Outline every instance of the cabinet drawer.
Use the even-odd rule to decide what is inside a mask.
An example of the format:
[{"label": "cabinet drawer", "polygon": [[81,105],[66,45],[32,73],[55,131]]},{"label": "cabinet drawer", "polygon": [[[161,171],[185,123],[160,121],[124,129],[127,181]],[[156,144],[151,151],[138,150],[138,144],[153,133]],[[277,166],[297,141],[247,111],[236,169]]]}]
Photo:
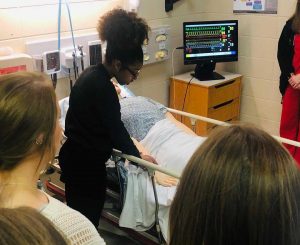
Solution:
[{"label": "cabinet drawer", "polygon": [[[224,103],[208,109],[208,117],[214,119],[222,121],[228,121],[234,118],[238,117],[239,113],[239,107],[240,103],[239,102],[239,98],[237,98],[233,100],[230,100]],[[213,126],[213,124],[209,124],[208,128],[209,127]]]},{"label": "cabinet drawer", "polygon": [[236,79],[231,81],[225,82],[209,88],[208,105],[209,108],[221,104],[225,102],[239,97],[240,93],[240,79]]},{"label": "cabinet drawer", "polygon": [[[236,98],[236,99],[228,101],[227,102],[214,107],[209,109],[207,117],[221,121],[227,122],[234,121],[238,120],[239,116],[239,109],[240,103],[239,98]],[[208,134],[216,125],[202,121],[197,121],[196,126],[196,133],[201,136],[207,136]]]},{"label": "cabinet drawer", "polygon": [[[211,131],[217,127],[219,126],[217,125],[211,124],[207,125],[209,126],[206,131],[206,135],[204,136],[207,136]],[[230,123],[235,122],[239,119],[236,117],[231,119],[230,119],[226,121],[226,122]]]}]

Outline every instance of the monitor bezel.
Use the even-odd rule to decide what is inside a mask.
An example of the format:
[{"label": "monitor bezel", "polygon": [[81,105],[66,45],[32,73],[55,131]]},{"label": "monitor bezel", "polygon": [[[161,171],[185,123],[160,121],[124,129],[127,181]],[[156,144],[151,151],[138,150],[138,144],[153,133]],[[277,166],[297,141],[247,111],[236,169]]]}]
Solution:
[{"label": "monitor bezel", "polygon": [[[183,55],[184,63],[185,65],[203,63],[208,63],[227,62],[231,62],[238,61],[238,20],[215,20],[211,21],[201,21],[183,22]],[[212,56],[198,57],[197,59],[189,60],[186,59],[186,47],[185,30],[185,26],[187,25],[200,24],[219,24],[223,23],[227,24],[228,23],[232,23],[232,22],[236,23],[237,28],[236,29],[235,41],[236,45],[236,54],[233,56]]]}]

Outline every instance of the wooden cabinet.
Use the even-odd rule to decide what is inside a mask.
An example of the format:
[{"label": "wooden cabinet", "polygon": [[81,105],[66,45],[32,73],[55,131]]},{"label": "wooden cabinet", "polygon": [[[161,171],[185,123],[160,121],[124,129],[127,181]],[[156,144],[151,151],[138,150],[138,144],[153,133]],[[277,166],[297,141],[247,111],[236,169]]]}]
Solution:
[{"label": "wooden cabinet", "polygon": [[[218,72],[226,78],[221,80],[200,81],[197,79],[192,77],[189,72],[171,77],[170,86],[170,94],[169,107],[194,114],[211,118],[222,121],[234,121],[239,119],[241,85],[242,76],[238,74],[234,74],[226,72]],[[214,125],[207,122],[197,121],[195,128],[196,133],[203,136],[207,135]],[[189,119],[185,117],[177,115],[174,115],[177,119],[192,129],[192,126]]]}]

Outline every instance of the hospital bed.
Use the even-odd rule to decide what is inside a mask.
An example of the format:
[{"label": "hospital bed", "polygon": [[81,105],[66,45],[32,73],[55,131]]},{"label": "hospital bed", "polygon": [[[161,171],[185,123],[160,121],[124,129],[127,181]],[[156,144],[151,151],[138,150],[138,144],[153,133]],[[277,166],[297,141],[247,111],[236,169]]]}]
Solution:
[{"label": "hospital bed", "polygon": [[[166,202],[162,204],[158,193],[166,194],[162,190],[163,188],[155,183],[155,171],[159,171],[175,178],[180,178],[180,173],[182,169],[177,170],[171,169],[167,166],[162,166],[156,165],[135,157],[124,154],[114,149],[113,158],[116,168],[112,168],[118,180],[119,184],[118,188],[107,189],[107,194],[110,200],[115,199],[117,202],[117,208],[111,208],[105,209],[101,216],[112,223],[124,227],[129,227],[133,229],[127,229],[125,228],[126,232],[130,233],[145,244],[163,244],[164,240],[167,240],[167,233],[168,211],[161,213],[161,211],[169,208],[171,200],[166,206]],[[142,227],[138,225],[134,227],[130,222],[126,221],[126,215],[132,216],[132,209],[130,212],[130,208],[137,208],[132,201],[136,197],[130,197],[131,194],[127,191],[134,186],[136,187],[143,186],[141,188],[147,189],[149,192],[143,192],[142,194],[147,197],[146,202],[143,203],[148,206],[142,206],[137,209],[149,209],[152,203],[152,209],[150,214],[154,214],[151,220],[147,224],[143,223]],[[179,111],[167,107],[167,111],[178,115],[189,117],[191,120],[191,125],[195,125],[197,119],[218,125],[227,126],[230,124],[188,113]],[[61,196],[64,196],[64,192],[59,186],[55,186],[50,180],[45,184],[49,190]],[[139,167],[131,165],[127,169],[124,169],[124,162],[119,159],[125,159],[137,163]],[[274,137],[278,140],[284,143],[292,144],[300,146],[300,142],[295,142],[278,137]],[[173,187],[171,194],[175,194],[176,187]],[[122,209],[124,210],[119,215],[118,211]],[[59,167],[55,165],[54,166],[59,172]],[[124,174],[124,171],[131,172],[128,174]],[[137,234],[134,230],[140,231]],[[141,176],[145,179],[141,181]],[[154,142],[150,140],[150,144]],[[165,127],[168,128],[170,124]]]}]

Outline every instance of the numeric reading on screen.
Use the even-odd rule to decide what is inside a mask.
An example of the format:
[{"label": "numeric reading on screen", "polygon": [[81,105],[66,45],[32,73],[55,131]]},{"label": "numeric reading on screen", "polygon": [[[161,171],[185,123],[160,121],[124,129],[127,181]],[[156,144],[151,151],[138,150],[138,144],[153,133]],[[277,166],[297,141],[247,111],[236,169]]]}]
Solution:
[{"label": "numeric reading on screen", "polygon": [[185,26],[185,53],[186,59],[195,59],[203,57],[216,56],[224,56],[236,55],[237,49],[235,42],[236,37],[235,36],[236,32],[237,24],[233,22],[234,23],[226,23],[218,24],[220,23],[210,24],[191,24]]}]

